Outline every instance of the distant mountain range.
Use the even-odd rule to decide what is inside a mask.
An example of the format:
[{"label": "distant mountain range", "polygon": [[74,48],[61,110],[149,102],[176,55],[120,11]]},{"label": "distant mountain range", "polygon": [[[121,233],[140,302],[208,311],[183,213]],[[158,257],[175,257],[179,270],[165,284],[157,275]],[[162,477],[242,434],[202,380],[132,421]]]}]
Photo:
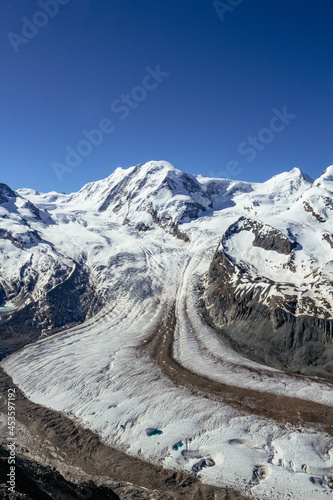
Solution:
[{"label": "distant mountain range", "polygon": [[[79,192],[67,195],[54,192],[44,194],[30,189],[13,190],[4,184],[0,185],[0,305],[11,305],[15,311],[0,315],[0,326],[4,343],[3,355],[48,332],[83,321],[98,312],[114,293],[113,282],[108,279],[115,261],[106,257],[113,247],[114,228],[122,226],[132,235],[136,232],[149,235],[150,241],[166,238],[178,247],[181,240],[184,253],[216,240],[217,248],[206,277],[201,308],[208,321],[230,340],[235,347],[255,359],[288,370],[333,377],[332,347],[333,287],[333,166],[328,167],[315,182],[296,168],[276,176],[262,184],[202,177],[184,173],[165,161],[151,162],[126,169],[119,168],[106,179],[85,185]],[[123,245],[118,240],[117,259],[126,259],[127,243],[124,235]]]},{"label": "distant mountain range", "polygon": [[[105,180],[86,184],[77,194],[40,193],[31,189],[14,190],[0,183],[0,330],[2,367],[32,403],[60,412],[80,426],[96,432],[102,443],[156,465],[188,473],[218,487],[231,487],[252,498],[310,500],[321,499],[333,491],[332,455],[333,305],[333,166],[327,168],[316,181],[295,168],[260,184],[186,174],[165,161],[153,161],[126,169],[119,168]],[[86,454],[87,471],[92,457]],[[56,438],[52,450],[59,449]]]}]

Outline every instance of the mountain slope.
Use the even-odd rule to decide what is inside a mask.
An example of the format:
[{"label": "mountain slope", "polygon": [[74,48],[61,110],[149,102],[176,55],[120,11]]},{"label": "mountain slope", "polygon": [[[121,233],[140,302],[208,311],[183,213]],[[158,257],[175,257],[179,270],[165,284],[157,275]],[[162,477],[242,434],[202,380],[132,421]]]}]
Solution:
[{"label": "mountain slope", "polygon": [[[256,284],[255,302],[276,312],[279,308],[293,317],[317,318],[320,323],[318,340],[322,353],[317,355],[302,354],[305,363],[331,364],[324,353],[332,315],[333,244],[332,227],[332,167],[328,168],[316,182],[296,168],[278,175],[262,184],[207,178],[184,173],[167,162],[154,161],[125,170],[119,168],[106,179],[85,185],[79,192],[68,195],[55,193],[43,194],[24,188],[15,193],[7,186],[0,185],[0,202],[2,259],[0,281],[0,300],[15,308],[13,313],[0,316],[3,331],[21,332],[28,336],[37,329],[39,335],[74,322],[80,322],[94,314],[112,297],[117,286],[111,277],[115,265],[111,258],[115,234],[126,234],[127,229],[152,240],[161,238],[172,242],[175,238],[186,244],[205,245],[212,236],[217,242],[225,230],[221,249],[242,278],[229,277],[234,281],[229,293],[243,301]],[[205,296],[210,312],[210,320],[219,330],[224,324],[221,318],[231,312],[219,311],[219,302],[216,298],[216,287],[210,275],[210,289]],[[289,369],[300,369],[290,362],[289,355],[278,362],[270,353],[264,360]],[[295,335],[303,347],[303,341],[285,319],[289,334],[285,333],[285,345],[295,345]],[[128,252],[125,243],[123,262],[133,260],[137,269],[143,253]],[[276,320],[271,319],[265,327],[268,344],[272,345]],[[310,320],[310,327],[300,326],[306,332],[314,329]],[[236,343],[242,345],[242,329]],[[259,352],[263,344],[256,340]],[[221,266],[221,279],[225,279]],[[217,253],[213,259],[221,259]],[[271,352],[267,345],[264,351]]]},{"label": "mountain slope", "polygon": [[[332,167],[329,167],[320,178],[312,183],[310,179],[294,169],[288,174],[281,174],[281,184],[274,178],[260,186],[259,193],[265,187],[266,196],[256,211],[250,210],[251,217],[242,216],[227,228],[218,247],[209,270],[204,297],[204,313],[206,318],[239,350],[253,359],[282,369],[306,374],[333,378],[333,242],[332,238],[333,222],[331,180]],[[270,199],[273,195],[274,208],[270,210]],[[292,196],[296,187],[296,197]]]},{"label": "mountain slope", "polygon": [[[185,174],[166,162],[151,162],[125,170],[119,169],[105,180],[90,184],[70,195],[3,188],[0,221],[7,237],[0,239],[0,265],[3,304],[14,309],[0,314],[1,335],[10,338],[5,347],[5,354],[39,337],[38,341],[7,357],[1,364],[30,400],[65,413],[77,423],[98,433],[104,443],[153,463],[194,474],[211,485],[230,486],[262,500],[269,498],[321,499],[331,492],[333,483],[332,424],[333,391],[331,381],[292,375],[290,371],[332,378],[331,351],[333,237],[331,207],[331,167],[315,182],[295,168],[262,184],[213,179]],[[228,338],[240,353],[229,347]]]},{"label": "mountain slope", "polygon": [[40,337],[43,331],[54,330],[81,321],[98,311],[101,305],[90,282],[90,272],[83,260],[66,254],[59,245],[55,245],[49,237],[48,231],[56,234],[59,229],[49,213],[43,209],[39,209],[27,199],[11,190],[8,186],[1,184],[0,190],[0,306],[4,304],[11,310],[0,313],[0,331],[2,343],[2,356]]}]

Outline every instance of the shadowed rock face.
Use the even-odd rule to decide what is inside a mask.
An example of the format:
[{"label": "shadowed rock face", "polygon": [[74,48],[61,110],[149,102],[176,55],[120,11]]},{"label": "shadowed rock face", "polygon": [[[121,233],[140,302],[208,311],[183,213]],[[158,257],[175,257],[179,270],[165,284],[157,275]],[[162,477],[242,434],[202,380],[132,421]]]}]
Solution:
[{"label": "shadowed rock face", "polygon": [[272,250],[282,254],[289,255],[293,249],[297,247],[297,241],[291,241],[276,229],[268,226],[257,220],[251,219],[244,217],[239,217],[241,218],[229,227],[222,240],[224,244],[232,235],[242,232],[240,231],[252,231],[254,234],[253,246],[261,248],[265,250]]},{"label": "shadowed rock face", "polygon": [[[298,299],[297,293],[283,297],[272,297],[268,304],[262,301],[260,284],[245,289],[237,286],[248,272],[224,252],[218,249],[215,254],[210,266],[201,305],[204,316],[212,326],[240,352],[254,360],[286,371],[333,379],[333,320],[312,316],[294,314]],[[284,240],[276,240],[282,242],[282,249],[286,248]]]},{"label": "shadowed rock face", "polygon": [[13,198],[17,196],[16,195],[15,192],[11,189],[6,184],[2,183],[0,183],[0,204],[5,203],[9,201],[9,198]]},{"label": "shadowed rock face", "polygon": [[[62,274],[63,270],[59,269],[59,284],[43,294],[39,300],[27,304],[23,309],[0,314],[0,336],[1,342],[0,359],[30,342],[36,341],[44,329],[53,333],[66,326],[70,326],[82,322],[97,313],[101,308],[103,304],[102,300],[90,284],[88,270],[82,265],[77,264],[73,272],[68,276]],[[22,281],[22,296],[29,294],[29,285],[33,290],[38,276],[31,275],[29,280]],[[0,305],[6,293],[0,285]]]},{"label": "shadowed rock face", "polygon": [[171,219],[171,218],[163,216],[161,217],[158,216],[156,210],[154,210],[151,205],[148,210],[148,213],[150,213],[154,222],[159,226],[161,227],[178,238],[186,242],[190,241],[190,239],[186,233],[181,231],[180,230],[178,224]]},{"label": "shadowed rock face", "polygon": [[[137,223],[135,227],[141,231],[153,230],[155,224],[180,239],[185,241],[189,241],[188,236],[179,230],[178,223],[188,219],[192,219],[197,218],[200,212],[206,211],[206,207],[200,203],[191,198],[192,194],[201,193],[208,206],[212,207],[212,202],[205,192],[201,192],[202,188],[198,182],[192,177],[186,174],[183,174],[173,180],[172,173],[167,174],[162,182],[157,186],[153,183],[151,178],[159,168],[151,169],[145,177],[137,179],[139,173],[142,166],[141,163],[134,168],[132,172],[125,177],[115,186],[111,189],[98,209],[99,212],[103,212],[113,205],[112,212],[117,214],[122,208],[127,207],[127,214],[122,223],[132,226],[131,211],[131,204],[137,202],[136,198],[140,197],[141,190],[148,184],[152,182],[151,191],[147,199],[139,202],[139,211],[146,212],[152,216],[152,226],[142,222]],[[176,220],[169,216],[159,214],[152,201],[157,194],[162,190],[166,190],[172,195],[177,194],[180,187],[187,192],[189,198],[184,204],[180,218]]]},{"label": "shadowed rock face", "polygon": [[323,240],[327,241],[331,248],[333,248],[333,235],[332,235],[328,233],[324,233],[322,237]]}]

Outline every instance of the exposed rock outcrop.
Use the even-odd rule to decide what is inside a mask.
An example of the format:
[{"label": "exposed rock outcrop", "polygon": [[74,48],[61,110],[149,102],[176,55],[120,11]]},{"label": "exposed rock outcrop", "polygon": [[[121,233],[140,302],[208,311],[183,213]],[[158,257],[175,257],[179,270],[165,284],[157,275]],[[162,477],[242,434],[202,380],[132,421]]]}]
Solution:
[{"label": "exposed rock outcrop", "polygon": [[[203,314],[210,324],[240,352],[256,361],[288,371],[333,379],[333,321],[329,312],[330,305],[324,298],[321,307],[305,292],[301,293],[297,286],[288,285],[290,290],[285,290],[283,285],[264,276],[252,273],[250,268],[231,256],[219,245],[210,266],[205,284],[205,289],[201,303]],[[222,241],[227,245],[228,240],[239,231],[255,230],[253,245],[267,250],[285,254],[297,247],[297,241],[290,241],[276,230],[264,230],[264,224],[254,223],[242,218],[227,229]],[[333,282],[329,286],[333,291]],[[311,310],[311,314],[305,312]]]},{"label": "exposed rock outcrop", "polygon": [[[55,332],[64,327],[79,323],[91,317],[101,309],[103,302],[90,282],[88,270],[82,265],[76,264],[74,269],[67,275],[65,269],[58,265],[58,271],[54,270],[55,274],[58,273],[57,282],[47,283],[39,299],[29,302],[22,308],[0,314],[0,334],[1,342],[0,359],[30,342],[37,340],[43,332]],[[31,296],[38,279],[36,271],[28,267],[21,270],[22,280],[14,289],[5,291],[2,286],[0,290],[0,301],[2,296],[8,300],[20,294],[23,302],[25,296]]]},{"label": "exposed rock outcrop", "polygon": [[15,192],[7,185],[3,183],[0,183],[0,204],[8,202],[10,198],[15,198],[16,196]]},{"label": "exposed rock outcrop", "polygon": [[235,234],[237,234],[243,231],[251,231],[254,235],[254,239],[252,243],[253,246],[261,248],[265,250],[272,250],[282,254],[289,255],[293,249],[297,247],[297,242],[289,239],[280,231],[265,224],[258,220],[252,219],[242,216],[235,223],[231,225],[225,233],[222,240],[223,244],[226,244],[228,239]]}]

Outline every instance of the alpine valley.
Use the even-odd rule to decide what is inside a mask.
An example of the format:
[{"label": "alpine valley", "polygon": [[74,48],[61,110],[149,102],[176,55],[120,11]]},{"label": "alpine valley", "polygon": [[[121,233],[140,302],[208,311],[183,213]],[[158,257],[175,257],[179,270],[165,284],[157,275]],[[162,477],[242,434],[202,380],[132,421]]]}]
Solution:
[{"label": "alpine valley", "polygon": [[[122,498],[165,498],[212,499],[235,498],[317,500],[333,492],[333,166],[328,167],[316,181],[295,168],[260,184],[187,174],[164,161],[153,161],[126,169],[119,168],[106,179],[85,185],[79,192],[70,194],[40,193],[31,189],[13,189],[0,183],[0,311],[1,367],[29,402],[59,413],[79,428],[96,434],[102,445],[161,470],[173,471],[168,491],[151,486],[141,477],[135,483],[156,492]],[[51,458],[29,451],[32,459],[55,466],[73,480],[64,451],[58,442]],[[87,447],[81,467],[87,475],[93,455]],[[117,472],[109,473],[107,459],[99,476],[117,481]]]}]

